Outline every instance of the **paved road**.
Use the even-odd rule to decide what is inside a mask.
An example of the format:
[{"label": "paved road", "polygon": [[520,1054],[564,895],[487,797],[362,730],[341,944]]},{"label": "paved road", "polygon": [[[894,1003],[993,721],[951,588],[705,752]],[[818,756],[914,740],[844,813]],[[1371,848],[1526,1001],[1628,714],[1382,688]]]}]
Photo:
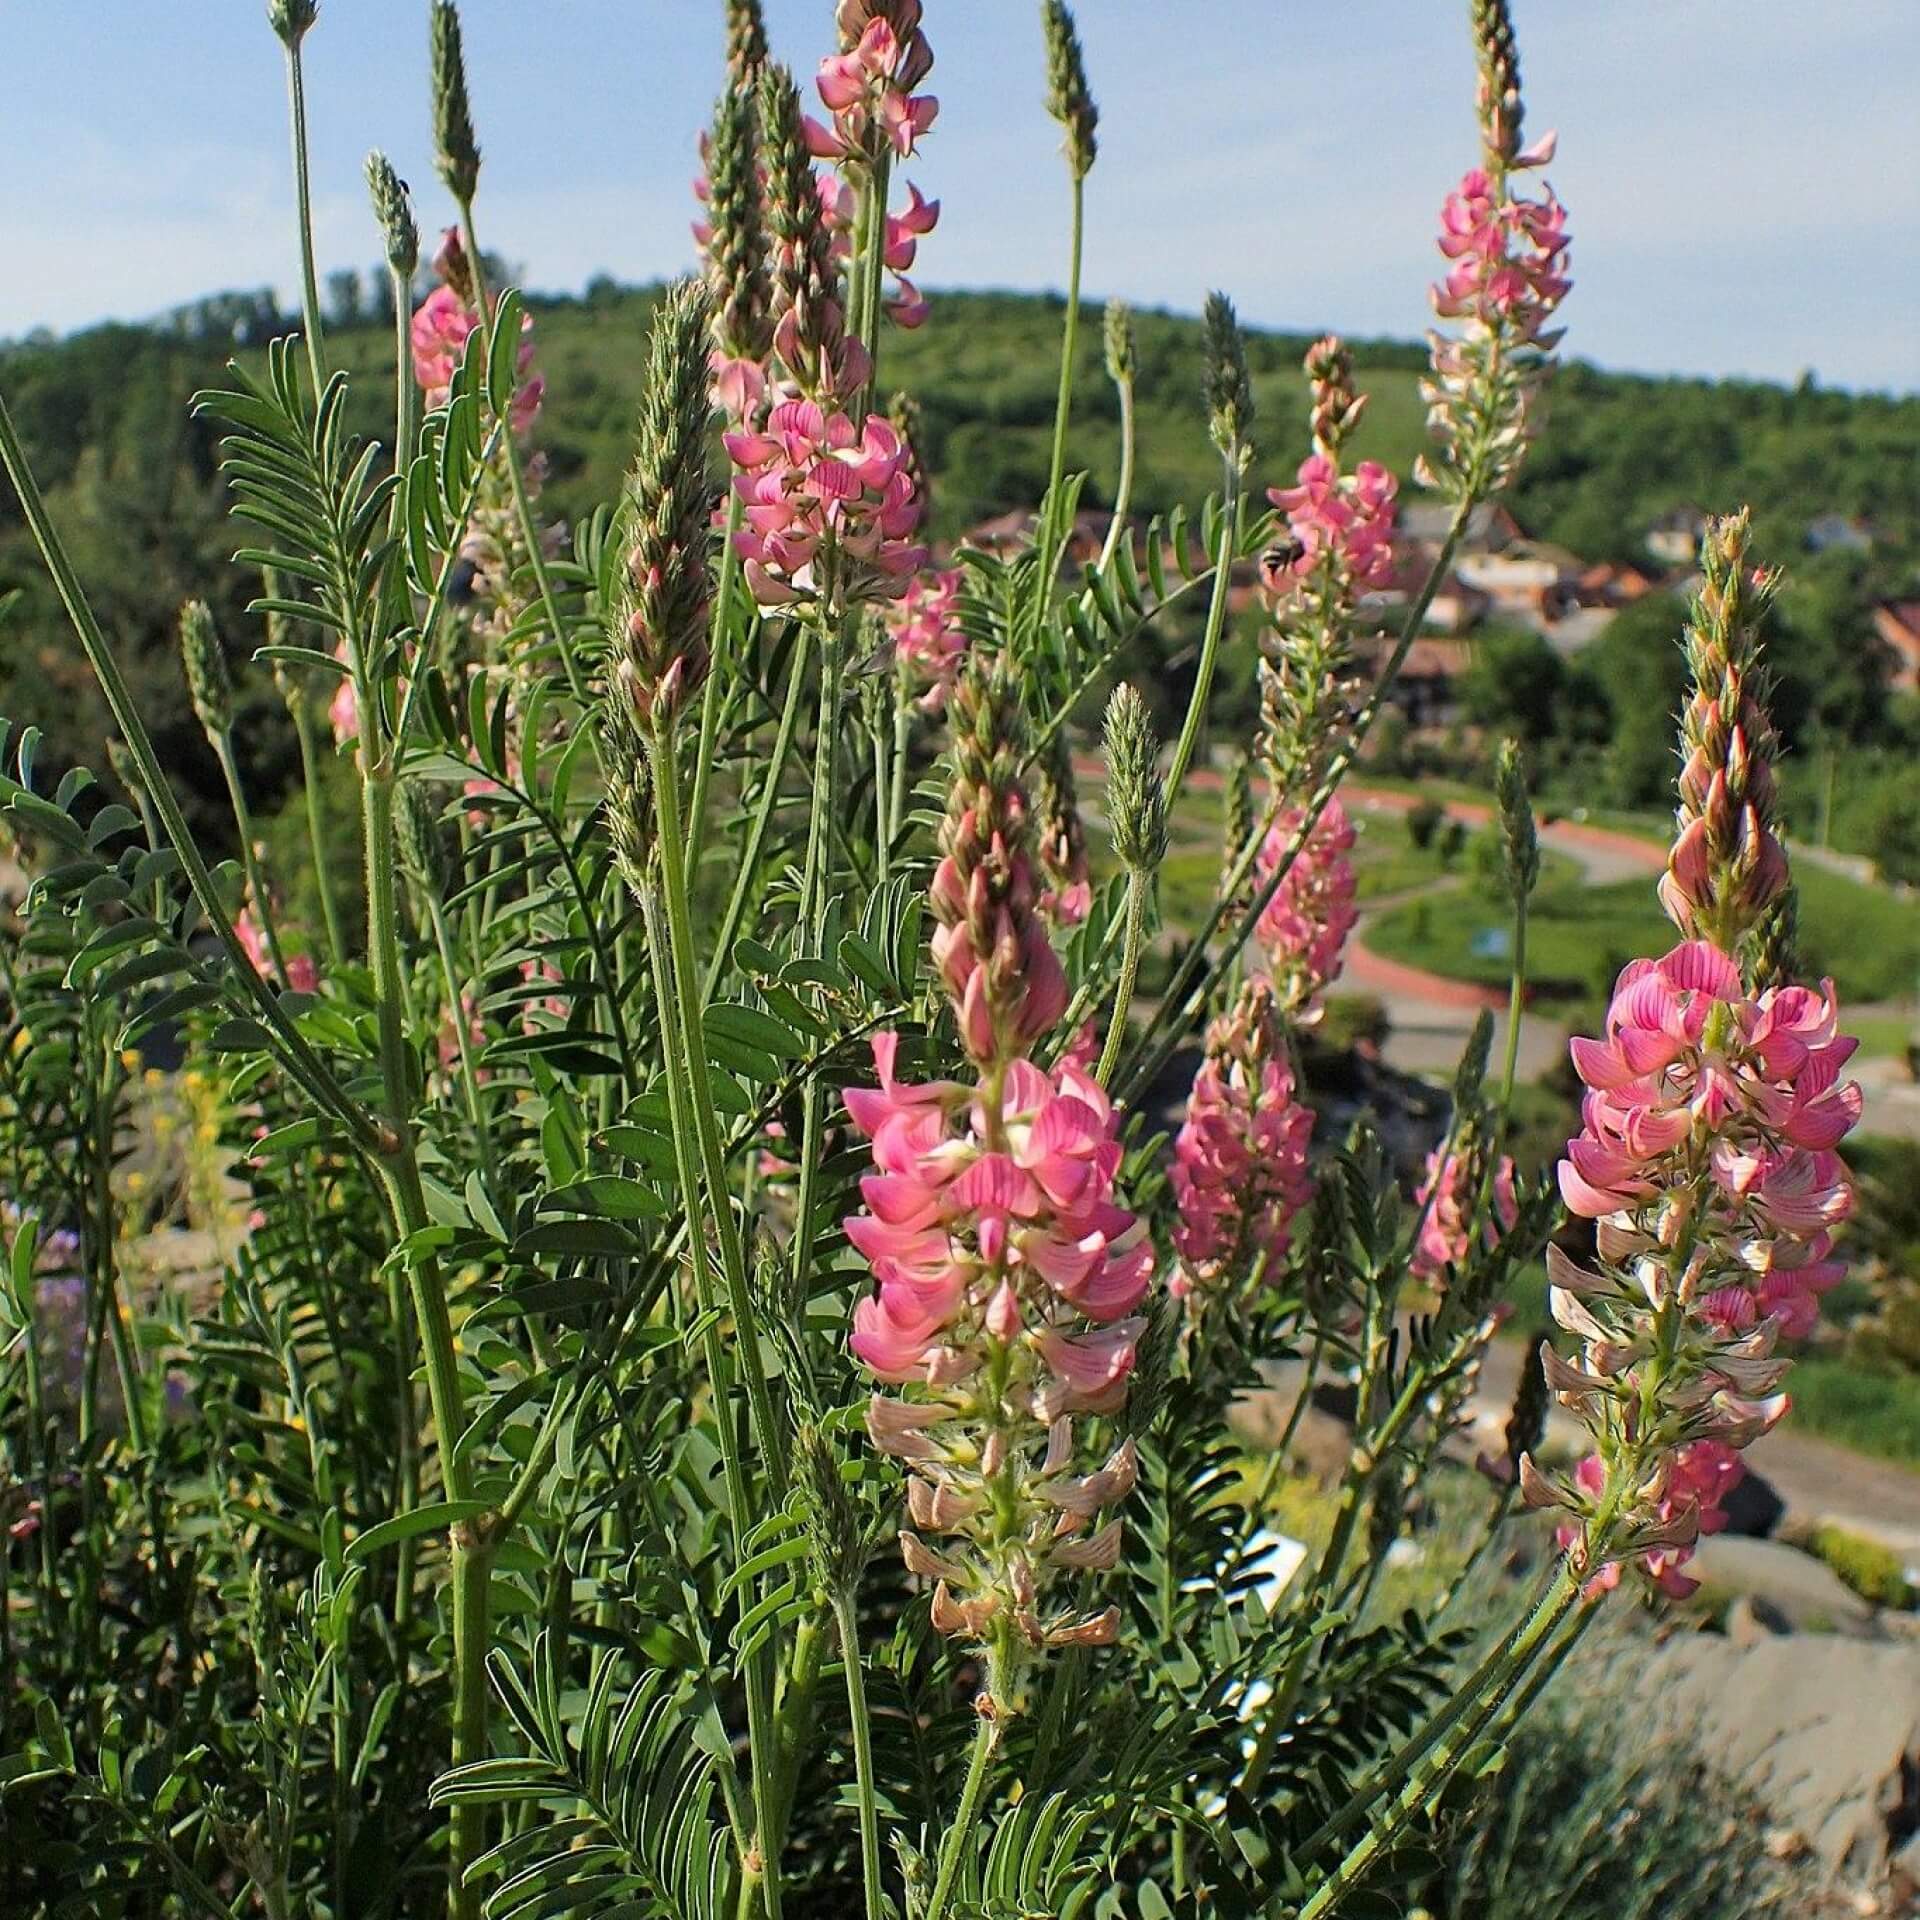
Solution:
[{"label": "paved road", "polygon": [[[1909,1564],[1920,1564],[1920,1474],[1893,1462],[1868,1457],[1796,1428],[1790,1415],[1784,1425],[1753,1443],[1746,1456],[1754,1470],[1774,1488],[1795,1518],[1829,1521],[1881,1542],[1908,1557]],[[1523,1347],[1519,1339],[1497,1340],[1487,1354],[1473,1411],[1488,1440],[1495,1441],[1503,1430],[1518,1379]],[[1575,1444],[1577,1436],[1567,1421],[1567,1445]]]},{"label": "paved road", "polygon": [[[1383,910],[1416,896],[1403,894],[1370,903],[1362,915],[1349,948],[1346,985],[1381,998],[1391,1026],[1384,1057],[1400,1071],[1430,1076],[1450,1076],[1482,1005],[1495,1012],[1494,1059],[1501,1058],[1506,1036],[1505,992],[1475,987],[1393,962],[1366,948],[1367,923]],[[1587,884],[1597,886],[1658,873],[1665,861],[1658,844],[1569,820],[1540,827],[1541,844],[1578,861]],[[1920,1087],[1908,1079],[1904,1063],[1890,1058],[1862,1059],[1852,1070],[1865,1095],[1864,1132],[1920,1140]],[[1536,1080],[1565,1058],[1567,1032],[1564,1022],[1550,1015],[1522,1015],[1518,1071],[1521,1081]],[[1347,790],[1349,809],[1357,818],[1378,820],[1383,829],[1414,805],[1413,795],[1358,787]],[[1449,801],[1449,812],[1474,822],[1490,817],[1488,808]],[[1444,891],[1461,883],[1451,875],[1419,890],[1422,894]]]}]

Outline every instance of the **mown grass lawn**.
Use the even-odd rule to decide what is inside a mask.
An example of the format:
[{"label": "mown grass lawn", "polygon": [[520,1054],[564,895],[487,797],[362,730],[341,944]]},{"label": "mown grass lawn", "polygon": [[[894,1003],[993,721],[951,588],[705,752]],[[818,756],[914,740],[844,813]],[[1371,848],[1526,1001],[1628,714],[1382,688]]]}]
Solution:
[{"label": "mown grass lawn", "polygon": [[[1559,999],[1590,997],[1606,992],[1620,966],[1633,957],[1663,953],[1675,942],[1675,931],[1659,909],[1651,880],[1637,878],[1588,889],[1565,873],[1544,878],[1529,915],[1528,974],[1537,995]],[[1843,1000],[1880,1001],[1912,993],[1920,970],[1920,906],[1805,863],[1796,871],[1803,970],[1812,978],[1832,974]],[[1504,904],[1470,888],[1393,908],[1370,927],[1367,942],[1375,952],[1455,978],[1499,987],[1508,979],[1509,961],[1500,933],[1507,920]]]}]

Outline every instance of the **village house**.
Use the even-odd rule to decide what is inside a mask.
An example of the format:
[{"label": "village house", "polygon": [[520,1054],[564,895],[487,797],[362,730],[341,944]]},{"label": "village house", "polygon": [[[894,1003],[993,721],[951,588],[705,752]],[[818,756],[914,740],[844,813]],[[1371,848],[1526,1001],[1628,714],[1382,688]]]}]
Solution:
[{"label": "village house", "polygon": [[1643,544],[1653,558],[1671,567],[1685,567],[1696,560],[1709,517],[1702,509],[1691,505],[1681,505],[1668,510],[1653,521],[1645,533]]},{"label": "village house", "polygon": [[1873,609],[1875,632],[1893,657],[1886,683],[1890,691],[1920,694],[1920,600],[1885,601]]},{"label": "village house", "polygon": [[1521,538],[1508,542],[1497,551],[1462,550],[1455,567],[1461,578],[1489,598],[1496,612],[1534,626],[1557,619],[1576,602],[1576,585],[1586,568],[1576,556],[1548,543]]},{"label": "village house", "polygon": [[1809,523],[1805,537],[1807,548],[1816,553],[1839,551],[1864,553],[1871,550],[1874,540],[1872,529],[1864,520],[1829,511]]}]

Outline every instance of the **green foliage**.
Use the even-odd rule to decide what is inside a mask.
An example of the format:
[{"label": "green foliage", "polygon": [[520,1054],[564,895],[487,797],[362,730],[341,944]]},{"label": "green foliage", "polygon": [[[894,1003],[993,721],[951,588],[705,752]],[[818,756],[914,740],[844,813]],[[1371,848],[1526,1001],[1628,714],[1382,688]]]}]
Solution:
[{"label": "green foliage", "polygon": [[1815,1527],[1808,1543],[1810,1550],[1840,1577],[1849,1588],[1873,1605],[1904,1610],[1914,1605],[1915,1591],[1907,1577],[1901,1555],[1879,1542],[1862,1536],[1834,1523],[1823,1523]]},{"label": "green foliage", "polygon": [[1767,1848],[1762,1810],[1707,1757],[1670,1736],[1652,1745],[1622,1746],[1595,1710],[1577,1716],[1555,1708],[1524,1729],[1448,1834],[1455,1846],[1447,1868],[1419,1891],[1434,1920],[1532,1920],[1546,1912],[1562,1920],[1735,1920],[1812,1912],[1819,1888],[1812,1869],[1776,1862]]}]

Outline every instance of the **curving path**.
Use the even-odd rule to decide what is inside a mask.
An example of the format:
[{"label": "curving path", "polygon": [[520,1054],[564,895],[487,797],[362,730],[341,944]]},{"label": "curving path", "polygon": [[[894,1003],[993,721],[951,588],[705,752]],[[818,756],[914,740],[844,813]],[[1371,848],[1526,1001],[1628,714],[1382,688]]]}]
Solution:
[{"label": "curving path", "polygon": [[[1495,1013],[1494,1058],[1505,1045],[1507,991],[1464,982],[1376,954],[1366,944],[1367,922],[1384,909],[1459,885],[1457,878],[1448,875],[1416,891],[1369,903],[1349,944],[1344,983],[1380,997],[1391,1025],[1385,1055],[1393,1067],[1415,1073],[1451,1072],[1478,1013],[1484,1008]],[[1655,843],[1610,829],[1564,820],[1539,827],[1540,844],[1577,861],[1587,885],[1600,886],[1624,879],[1655,876],[1664,866],[1664,853]],[[1532,1080],[1556,1063],[1566,1046],[1563,1025],[1554,1019],[1523,1013],[1519,1054],[1519,1077]],[[1419,803],[1419,795],[1349,783],[1342,791],[1350,814],[1359,819],[1387,819],[1405,815]],[[1492,808],[1479,802],[1446,801],[1448,814],[1478,827],[1492,818]]]}]

